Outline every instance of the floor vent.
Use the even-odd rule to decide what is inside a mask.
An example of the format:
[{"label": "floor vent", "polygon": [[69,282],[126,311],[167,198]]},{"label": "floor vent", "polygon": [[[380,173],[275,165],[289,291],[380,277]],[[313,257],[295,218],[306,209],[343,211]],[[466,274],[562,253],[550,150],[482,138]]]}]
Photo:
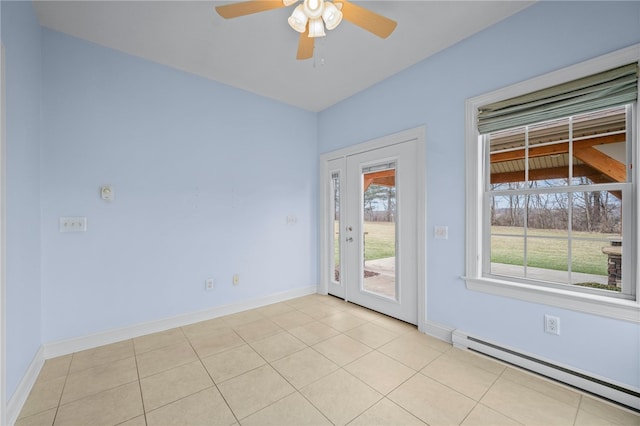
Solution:
[{"label": "floor vent", "polygon": [[625,406],[640,413],[640,390],[613,383],[607,380],[564,366],[512,349],[469,335],[457,330],[452,333],[452,340],[455,347],[472,350],[522,368],[604,398]]}]

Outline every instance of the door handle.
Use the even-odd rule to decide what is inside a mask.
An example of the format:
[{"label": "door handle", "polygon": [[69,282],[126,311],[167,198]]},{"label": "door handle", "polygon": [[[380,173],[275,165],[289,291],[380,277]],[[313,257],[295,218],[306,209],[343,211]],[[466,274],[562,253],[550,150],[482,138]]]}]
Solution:
[{"label": "door handle", "polygon": [[353,238],[351,237],[349,237],[345,240],[348,242],[353,242]]}]

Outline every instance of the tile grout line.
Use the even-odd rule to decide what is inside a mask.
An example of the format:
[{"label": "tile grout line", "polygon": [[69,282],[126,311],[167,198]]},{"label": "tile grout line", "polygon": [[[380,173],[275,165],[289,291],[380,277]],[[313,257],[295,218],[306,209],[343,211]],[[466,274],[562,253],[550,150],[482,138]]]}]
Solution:
[{"label": "tile grout line", "polygon": [[[295,386],[285,377],[278,370],[272,363],[267,360],[248,342],[245,343],[255,352],[295,391],[290,393],[262,408],[244,417],[243,420],[265,409],[294,394],[298,394],[303,398],[326,419],[329,423],[334,424],[320,408],[318,407],[310,400]],[[325,355],[319,352],[312,346],[308,344],[289,332],[289,330],[283,329],[283,331],[295,338],[297,340],[303,343],[306,347],[297,351],[274,360],[272,361],[275,362],[302,351],[306,349],[310,349],[334,364],[336,363],[329,359]],[[335,329],[329,325],[322,322],[320,318],[313,318],[313,322],[322,324],[330,328]],[[308,386],[328,376],[325,376],[307,384],[303,388]],[[315,343],[314,345],[331,338],[331,337],[328,338]],[[336,364],[338,368],[335,372],[343,368]],[[335,330],[339,333],[337,335],[343,334],[340,330]],[[305,313],[299,310],[297,311],[299,312]]]},{"label": "tile grout line", "polygon": [[54,408],[56,409],[52,423],[52,426],[54,425],[58,415],[61,404],[62,399],[67,382],[69,376],[75,353],[71,353],[71,359],[67,368],[67,372],[66,372],[64,381],[62,389],[60,393],[60,397],[58,399],[58,403],[56,407]]},{"label": "tile grout line", "polygon": [[[251,350],[257,354],[265,363],[264,365],[268,365],[275,373],[289,384],[294,391],[282,397],[277,400],[272,402],[266,406],[259,409],[249,414],[241,419],[245,419],[265,409],[290,396],[297,393],[304,397],[295,386],[288,381],[268,360],[251,345],[251,343],[244,338],[240,334],[239,336]],[[249,370],[243,373],[223,381],[224,382],[231,380],[249,372],[254,371],[263,366],[259,366]],[[241,422],[234,411],[232,410],[221,391],[220,392],[240,426]],[[303,343],[309,347],[306,343],[302,341],[295,336],[292,335],[278,324],[274,322],[280,329]],[[270,335],[258,340],[257,341],[269,338],[274,335]],[[269,319],[272,323],[271,317],[265,316],[265,318]],[[289,355],[287,355],[284,357],[279,358],[273,362],[283,358]],[[300,350],[293,353],[301,352],[303,349]]]},{"label": "tile grout line", "polygon": [[[475,402],[476,402],[473,408],[467,413],[461,423],[462,425],[465,421],[471,414],[479,405],[485,405],[480,403],[484,397],[485,397],[497,382],[507,368],[504,368],[500,373],[496,375],[495,379],[492,382],[482,394]],[[520,423],[503,413],[499,413],[507,417],[515,422]],[[476,367],[478,368],[490,373],[490,372],[480,367]],[[438,381],[440,384],[447,386],[447,385]],[[459,361],[461,362],[468,363],[465,361]],[[474,365],[469,363],[467,364]],[[487,408],[494,410],[488,407]]]},{"label": "tile grout line", "polygon": [[[217,384],[204,364],[202,358],[193,345],[191,341],[184,331],[181,326],[181,331],[198,359],[198,360],[210,379],[213,385],[198,392],[200,392],[207,389],[215,388],[220,395],[225,404],[230,412],[234,418],[236,423],[241,424],[235,412],[233,411],[226,398],[219,388]],[[189,397],[198,393],[197,391],[196,393],[189,395],[183,397],[182,399]],[[243,337],[239,336],[241,339]],[[230,350],[234,348],[228,349]],[[224,317],[219,318],[225,318]]]},{"label": "tile grout line", "polygon": [[[336,365],[339,368],[325,376],[324,376],[306,384],[303,388],[305,388],[323,379],[336,372],[341,370],[369,388],[378,394],[383,396],[347,422],[347,425],[352,422],[364,413],[380,402],[381,400],[386,399],[386,395],[383,394],[374,389],[368,384],[364,382],[359,378],[350,373],[345,367],[353,363],[374,351],[377,352],[377,348],[373,348],[363,342],[361,342],[346,334],[347,331],[357,328],[364,324],[370,323],[373,321],[362,318],[365,322],[354,327],[343,331],[336,329],[330,325],[323,322],[322,319],[326,317],[315,319],[315,323],[321,323],[335,330],[340,334],[328,338],[316,343],[312,346],[307,344],[307,347],[313,350],[321,356]],[[373,350],[362,355],[342,366],[338,365],[333,361],[317,350],[314,346],[339,335],[342,335],[358,341]],[[298,389],[291,384],[301,396],[323,416],[331,423],[333,423],[322,410],[318,407],[301,392],[301,389]],[[340,312],[345,312],[344,310]]]},{"label": "tile grout line", "polygon": [[583,401],[584,396],[583,394],[579,394],[580,397],[577,405],[576,410],[574,417],[574,420],[572,424],[575,426],[578,420],[578,416],[580,412]]},{"label": "tile grout line", "polygon": [[[261,357],[266,364],[282,379],[294,390],[290,393],[277,400],[272,402],[266,406],[261,408],[256,411],[249,414],[242,419],[245,419],[267,408],[292,395],[297,393],[307,401],[313,407],[325,418],[331,423],[333,424],[323,411],[314,405],[312,401],[308,400],[305,395],[275,368],[272,363],[302,351],[306,349],[311,349],[320,355],[332,362],[333,362],[320,353],[314,348],[294,335],[289,332],[290,331],[284,328],[275,323],[280,327],[281,331],[277,333],[284,332],[291,336],[298,341],[305,345],[305,348],[295,351],[292,353],[276,359],[271,362],[258,352],[255,347],[251,345],[251,343],[240,335],[239,335],[242,340],[246,342],[244,343],[251,348],[257,355]],[[323,324],[328,327],[334,329],[330,325],[322,323],[323,322],[319,319],[314,318],[314,322]],[[238,377],[250,371],[252,371],[262,367],[257,367],[239,375],[234,377]],[[261,339],[255,340],[258,341],[263,340],[273,336],[268,336]],[[273,322],[272,318],[265,315],[266,318]],[[239,423],[241,422],[234,413],[234,415]],[[344,333],[337,330],[340,335]],[[323,378],[319,378],[319,379],[313,382],[314,383]],[[338,370],[343,368],[338,366]],[[230,378],[225,381],[234,379]],[[299,310],[297,311],[299,312],[305,313]],[[295,307],[292,309],[297,310]],[[308,383],[305,387],[309,385]]]},{"label": "tile grout line", "polygon": [[131,338],[133,347],[134,355],[136,366],[136,371],[138,379],[138,389],[139,389],[142,406],[144,420],[146,425],[148,425],[147,416],[147,412],[145,404],[145,400],[144,395],[142,391],[142,386],[139,368],[138,361],[138,354],[136,350],[135,340]]}]

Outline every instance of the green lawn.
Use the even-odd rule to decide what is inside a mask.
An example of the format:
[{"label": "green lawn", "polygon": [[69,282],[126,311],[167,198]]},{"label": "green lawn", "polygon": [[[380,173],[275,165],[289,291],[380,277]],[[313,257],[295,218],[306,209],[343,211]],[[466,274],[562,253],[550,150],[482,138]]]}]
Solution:
[{"label": "green lawn", "polygon": [[[365,238],[365,260],[373,260],[395,256],[395,223],[385,222],[365,222],[364,226]],[[339,241],[338,237],[339,225],[336,220],[335,225],[336,238],[334,242],[335,252],[335,264],[339,266]]]},{"label": "green lawn", "polygon": [[[567,232],[552,230],[529,230],[529,235],[540,238],[529,238],[527,242],[528,258],[528,266],[563,271],[567,271],[568,245],[566,239],[556,239],[551,237],[562,237],[566,238]],[[602,247],[609,245],[608,238],[617,235],[609,234],[597,234],[582,232],[572,232],[573,238],[602,238],[602,241],[595,241],[574,239],[572,249],[572,271],[576,272],[600,275],[607,275],[607,256],[602,253]],[[522,228],[493,226],[492,234],[508,234],[508,236],[491,236],[491,261],[497,263],[523,265],[523,251],[524,241]]]},{"label": "green lawn", "polygon": [[[567,270],[568,247],[566,239],[556,239],[552,237],[566,237],[566,231],[546,230],[529,230],[529,235],[540,238],[528,238],[528,266],[563,271]],[[599,275],[607,275],[607,256],[602,253],[602,247],[609,245],[608,238],[618,236],[614,234],[597,234],[581,232],[573,232],[574,240],[572,250],[572,271],[576,272]],[[523,228],[509,227],[493,227],[491,232],[509,236],[492,236],[492,262],[516,265],[523,265]],[[365,236],[365,260],[371,260],[395,256],[395,223],[383,222],[365,222],[364,226]],[[338,238],[335,242],[335,263],[339,264]],[[586,238],[601,238],[601,241],[582,240],[576,239],[581,237]],[[336,221],[335,229],[337,238],[338,226]]]},{"label": "green lawn", "polygon": [[396,256],[395,255],[395,238],[396,224],[391,222],[365,222],[364,226],[366,234],[365,237],[365,260],[372,260]]}]

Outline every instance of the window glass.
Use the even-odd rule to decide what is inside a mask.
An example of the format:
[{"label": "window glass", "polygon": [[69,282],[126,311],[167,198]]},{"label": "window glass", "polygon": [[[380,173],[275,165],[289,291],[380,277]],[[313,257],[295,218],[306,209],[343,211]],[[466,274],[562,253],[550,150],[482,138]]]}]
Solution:
[{"label": "window glass", "polygon": [[[627,135],[630,128],[630,106],[622,106],[490,133],[482,139],[489,148],[487,159],[491,165],[483,169],[490,171],[485,197],[490,232],[487,241],[489,250],[485,250],[485,265],[490,265],[489,274],[523,279],[543,285],[568,286],[577,291],[623,294],[622,252],[633,246],[622,238],[626,221],[632,223],[633,217],[623,217],[623,194],[631,179],[627,174]],[[627,297],[633,294],[632,286],[626,286]]]},{"label": "window glass", "polygon": [[332,212],[334,232],[333,235],[333,252],[331,272],[334,282],[339,283],[340,281],[340,261],[341,257],[340,248],[340,232],[341,228],[340,213],[340,206],[341,202],[340,195],[340,176],[339,172],[334,172],[331,177],[332,199],[333,212]]}]

